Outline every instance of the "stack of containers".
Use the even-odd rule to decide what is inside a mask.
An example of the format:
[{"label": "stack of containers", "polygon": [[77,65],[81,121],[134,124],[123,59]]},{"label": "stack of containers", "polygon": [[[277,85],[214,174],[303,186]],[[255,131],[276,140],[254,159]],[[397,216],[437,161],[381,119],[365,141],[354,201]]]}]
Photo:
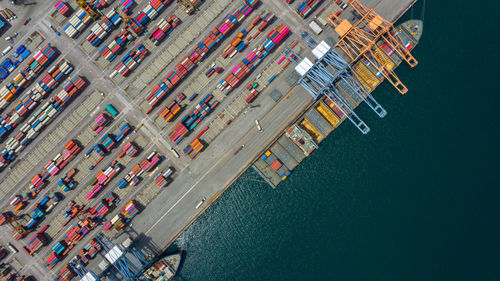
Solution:
[{"label": "stack of containers", "polygon": [[141,34],[149,22],[155,19],[163,10],[166,6],[172,2],[172,0],[151,0],[143,9],[139,14],[129,21],[128,25],[137,35]]},{"label": "stack of containers", "polygon": [[138,152],[138,148],[131,142],[128,142],[128,143],[124,145],[123,150],[118,156],[118,158],[121,158],[126,155],[130,157],[134,157],[136,156]]},{"label": "stack of containers", "polygon": [[189,131],[182,123],[183,122],[179,122],[173,129],[171,133],[169,134],[169,138],[173,141],[177,143],[179,143],[183,138]]},{"label": "stack of containers", "polygon": [[[249,45],[251,41],[257,37],[260,33],[274,18],[274,14],[270,12],[266,12],[266,14],[262,16],[258,16],[254,19],[249,27],[241,30],[241,32],[233,40],[223,51],[222,56],[224,58],[230,57],[231,58],[238,53],[241,53],[245,47]],[[257,26],[257,31],[251,34],[251,31]]]},{"label": "stack of containers", "polygon": [[66,220],[63,224],[63,226],[67,224],[76,214],[80,212],[80,211],[83,207],[79,205],[75,205],[72,203],[70,203],[70,205],[68,208],[62,215],[65,219]]},{"label": "stack of containers", "polygon": [[[189,113],[182,119],[180,123],[186,128],[190,131],[194,129],[208,114],[214,110],[218,103],[214,98],[213,100],[213,95],[207,94],[200,102],[193,111]],[[171,138],[171,139],[178,144],[183,138],[183,136],[180,136],[175,139]],[[175,126],[174,129],[169,136],[176,136],[177,134]]]},{"label": "stack of containers", "polygon": [[124,219],[122,218],[121,214],[117,214],[112,220],[103,227],[103,230],[109,230],[114,229],[118,231],[120,231],[125,225]]},{"label": "stack of containers", "polygon": [[63,29],[63,30],[67,35],[68,37],[73,38],[77,37],[87,26],[90,22],[91,18],[90,13],[80,8],[75,15],[74,15],[70,18],[68,23]]},{"label": "stack of containers", "polygon": [[130,41],[134,39],[133,35],[125,29],[121,29],[123,30],[117,35],[114,38],[107,46],[103,46],[99,51],[102,57],[103,56],[107,61],[112,62],[116,57],[118,55],[123,51],[125,46],[130,43]]},{"label": "stack of containers", "polygon": [[162,19],[158,22],[156,27],[150,32],[148,38],[151,42],[157,46],[163,41],[180,22],[180,21],[179,17],[178,19],[174,13],[169,19]]},{"label": "stack of containers", "polygon": [[257,65],[278,45],[279,45],[288,34],[289,30],[287,26],[282,24],[268,34],[267,39],[262,46],[253,50],[223,79],[217,87],[222,91],[226,91],[227,96]]},{"label": "stack of containers", "polygon": [[21,151],[34,139],[35,139],[46,126],[57,117],[72,100],[75,97],[87,87],[87,83],[81,76],[77,76],[69,81],[64,87],[56,96],[46,103],[38,110],[33,115],[26,124],[22,126],[18,134],[7,141],[5,148],[0,154],[0,170],[7,166],[15,155]]},{"label": "stack of containers", "polygon": [[204,147],[204,146],[199,139],[200,138],[196,138],[185,148],[184,153],[190,157],[190,159],[194,159],[197,155]]},{"label": "stack of containers", "polygon": [[107,152],[111,152],[113,148],[114,148],[117,143],[112,135],[108,134],[106,134],[101,138],[100,143],[103,147],[104,146]]},{"label": "stack of containers", "polygon": [[115,0],[92,0],[94,1],[90,1],[91,6],[96,9],[98,10],[102,10],[110,6]]},{"label": "stack of containers", "polygon": [[132,130],[130,125],[128,123],[124,123],[121,127],[120,129],[120,133],[115,137],[116,142],[121,142],[125,136],[127,136],[131,131]]},{"label": "stack of containers", "polygon": [[28,251],[27,251],[29,255],[33,255],[36,252],[47,243],[47,241],[46,236],[42,233],[37,233],[31,238],[29,242]]},{"label": "stack of containers", "polygon": [[124,77],[127,77],[133,70],[137,68],[144,58],[148,53],[147,49],[141,44],[137,43],[134,48],[127,53],[115,67],[115,69],[110,76],[111,79],[118,73]]},{"label": "stack of containers", "polygon": [[101,191],[121,170],[121,166],[117,161],[113,161],[106,166],[93,177],[89,184],[92,186],[96,186],[85,196],[85,199],[89,200],[91,199]]},{"label": "stack of containers", "polygon": [[146,98],[150,106],[145,112],[148,113],[173,90],[176,85],[190,72],[195,68],[196,64],[204,60],[208,55],[210,51],[213,51],[220,41],[236,27],[238,23],[242,21],[253,9],[252,7],[257,4],[260,0],[251,0],[246,2],[241,9],[237,9],[224,17],[211,32],[206,39],[198,43],[193,51],[187,56],[181,59],[181,62],[177,65],[175,70],[169,73],[165,79],[153,88],[150,94]]},{"label": "stack of containers", "polygon": [[140,182],[140,177],[144,172],[148,172],[154,169],[162,159],[161,154],[160,156],[157,152],[153,152],[149,155],[139,164],[135,165],[127,175],[122,179],[121,179],[117,185],[121,189],[125,188],[129,183],[131,186],[135,186]]},{"label": "stack of containers", "polygon": [[132,0],[120,0],[120,4],[123,6],[122,11],[123,12],[126,14],[129,14],[131,10],[137,4]]},{"label": "stack of containers", "polygon": [[62,176],[60,180],[58,181],[58,185],[62,190],[66,192],[70,190],[74,187],[74,182],[73,177],[76,173],[76,169],[72,168],[69,172]]},{"label": "stack of containers", "polygon": [[32,87],[17,103],[10,112],[0,119],[0,139],[7,136],[11,131],[15,127],[29,114],[39,105],[40,101],[48,96],[73,69],[73,68],[65,58],[55,66],[51,67],[39,82]]},{"label": "stack of containers", "polygon": [[95,217],[97,216],[101,218],[104,217],[107,212],[113,207],[115,202],[118,198],[113,194],[115,193],[110,193],[106,196],[98,203],[92,208],[88,211],[88,214]]},{"label": "stack of containers", "polygon": [[161,110],[160,109],[159,115],[167,122],[172,121],[172,119],[180,113],[186,106],[186,104],[180,104],[180,102],[186,97],[181,93],[180,93],[177,98],[172,100]]},{"label": "stack of containers", "polygon": [[56,265],[60,258],[60,257],[57,253],[53,252],[52,253],[47,259],[44,265],[46,267],[50,269],[51,269]]},{"label": "stack of containers", "polygon": [[89,34],[86,39],[92,46],[96,47],[100,45],[113,30],[117,28],[120,24],[122,20],[121,16],[112,8],[105,16],[101,17],[101,21],[95,23],[90,29]]},{"label": "stack of containers", "polygon": [[122,209],[122,214],[127,217],[131,219],[140,212],[139,211],[137,204],[132,200]]},{"label": "stack of containers", "polygon": [[71,7],[65,2],[61,1],[58,1],[54,6],[58,12],[64,16],[65,17],[67,17],[71,15],[72,11]]},{"label": "stack of containers", "polygon": [[42,175],[47,175],[54,176],[58,174],[60,170],[61,170],[81,151],[81,147],[76,143],[72,139],[65,144],[65,148],[62,153],[60,153],[53,159],[46,164],[42,172]]},{"label": "stack of containers", "polygon": [[110,119],[108,115],[104,113],[102,113],[98,115],[95,120],[95,124],[92,128],[92,130],[96,132],[96,134],[99,134],[104,128],[106,126],[110,123],[112,119]]},{"label": "stack of containers", "polygon": [[66,265],[62,267],[60,271],[55,280],[58,281],[68,281],[72,279],[77,276],[72,267],[68,264],[66,264]]},{"label": "stack of containers", "polygon": [[318,5],[321,1],[322,0],[307,0],[300,4],[297,9],[297,13],[303,18],[306,18]]},{"label": "stack of containers", "polygon": [[18,74],[14,78],[11,82],[1,88],[0,89],[0,110],[5,109],[12,98],[16,96],[29,86],[33,79],[34,79],[54,60],[58,57],[59,53],[55,48],[48,44],[42,49],[36,52],[28,63],[24,69],[20,70]]},{"label": "stack of containers", "polygon": [[159,188],[163,188],[167,186],[171,181],[171,179],[169,179],[169,175],[171,174],[171,170],[169,169],[168,169],[166,171],[160,172],[156,175],[154,179],[155,183]]}]

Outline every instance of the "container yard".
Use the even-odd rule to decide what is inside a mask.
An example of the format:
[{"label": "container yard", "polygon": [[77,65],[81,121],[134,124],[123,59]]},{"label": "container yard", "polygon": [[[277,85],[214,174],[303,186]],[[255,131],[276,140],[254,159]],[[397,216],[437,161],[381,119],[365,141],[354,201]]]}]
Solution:
[{"label": "container yard", "polygon": [[[348,21],[362,20],[367,10],[356,1],[301,1],[231,0],[197,1],[145,0],[95,0],[91,1],[54,1],[49,4],[36,3],[36,10],[26,14],[19,7],[19,36],[15,41],[2,43],[7,55],[0,64],[0,194],[4,199],[0,216],[0,248],[9,250],[8,265],[0,266],[0,273],[14,280],[78,280],[90,272],[107,280],[139,279],[140,268],[148,266],[145,257],[152,257],[162,252],[247,169],[252,167],[274,188],[293,173],[293,169],[318,148],[321,142],[346,119],[360,127],[361,119],[353,109],[364,101],[380,116],[385,112],[370,94],[385,79],[401,93],[409,92],[393,71],[400,63],[417,64],[410,51],[417,45],[421,30],[391,24],[413,4],[414,0],[381,0],[393,6],[390,10],[377,11],[364,18],[376,18],[378,22],[362,22],[357,29],[377,23],[384,34],[373,34],[373,42],[364,42],[370,48],[366,53],[341,53],[355,36],[349,33]],[[328,72],[344,66],[339,80],[312,75],[304,66],[313,67],[313,61],[334,57],[339,65],[323,64]],[[331,94],[317,94],[319,82],[329,81],[338,91]],[[116,255],[125,260],[134,260],[134,266],[116,268]],[[375,1],[360,1],[369,7]],[[323,68],[313,73],[322,74]]]}]

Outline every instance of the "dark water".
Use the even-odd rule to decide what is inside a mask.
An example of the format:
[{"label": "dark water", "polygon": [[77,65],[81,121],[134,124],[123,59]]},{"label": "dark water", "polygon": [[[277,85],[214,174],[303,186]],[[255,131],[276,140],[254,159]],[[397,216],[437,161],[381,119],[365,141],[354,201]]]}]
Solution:
[{"label": "dark water", "polygon": [[[495,19],[500,3],[460,1],[426,1],[424,36],[414,52],[420,63],[414,70],[403,64],[396,72],[410,90],[407,95],[401,96],[386,83],[374,93],[390,114],[381,120],[364,105],[358,111],[373,130],[365,137],[346,121],[274,191],[264,183],[250,170],[230,188],[171,248],[181,248],[186,251],[185,261],[177,280],[447,280],[500,280],[500,237],[499,130],[498,114],[500,106],[499,97],[498,47],[499,26]],[[420,16],[420,8],[414,8],[414,17]]]}]

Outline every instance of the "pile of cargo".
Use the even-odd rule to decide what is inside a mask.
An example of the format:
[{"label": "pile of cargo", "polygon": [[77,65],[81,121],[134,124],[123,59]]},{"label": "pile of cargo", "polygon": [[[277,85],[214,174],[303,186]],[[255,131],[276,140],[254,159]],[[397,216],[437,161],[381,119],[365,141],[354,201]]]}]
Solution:
[{"label": "pile of cargo", "polygon": [[130,133],[132,129],[130,125],[128,123],[124,123],[120,128],[120,133],[115,137],[116,142],[121,142],[125,137],[126,136]]},{"label": "pile of cargo", "polygon": [[172,2],[172,0],[151,0],[143,9],[142,11],[129,21],[128,25],[138,36],[142,33],[149,22],[155,19],[163,10],[166,6]]},{"label": "pile of cargo", "polygon": [[[29,188],[36,194],[42,190],[47,184],[47,183],[43,177],[41,175],[37,174],[32,178],[32,179],[30,182]],[[48,176],[47,174],[44,175]]]},{"label": "pile of cargo", "polygon": [[102,230],[106,230],[110,231],[113,229],[120,231],[124,227],[126,222],[124,218],[123,218],[121,214],[117,214],[116,216],[111,219],[112,220],[103,226]]},{"label": "pile of cargo", "polygon": [[172,121],[172,119],[180,113],[186,106],[186,104],[180,104],[181,101],[184,100],[185,96],[183,93],[179,93],[176,99],[171,100],[161,111],[160,109],[159,115],[167,122]]},{"label": "pile of cargo", "polygon": [[112,193],[110,193],[96,204],[95,206],[88,211],[88,214],[92,216],[97,220],[101,220],[114,206],[117,200],[118,199],[116,195]]},{"label": "pile of cargo", "polygon": [[139,213],[139,208],[136,203],[132,200],[122,209],[122,214],[130,219],[131,219],[136,215]]},{"label": "pile of cargo", "polygon": [[36,252],[48,242],[48,241],[44,233],[39,233],[41,232],[37,233],[30,239],[28,248],[22,248],[28,253],[26,254],[32,255]]},{"label": "pile of cargo", "polygon": [[194,159],[197,155],[204,147],[204,146],[199,139],[200,138],[195,138],[184,150],[184,154],[188,155],[191,158],[189,159]]},{"label": "pile of cargo", "polygon": [[87,3],[91,5],[94,9],[101,10],[102,10],[110,6],[115,0],[93,0],[91,1],[87,1]]},{"label": "pile of cargo", "polygon": [[129,14],[130,12],[136,4],[133,0],[120,0],[120,4],[123,6],[122,11],[125,14]]},{"label": "pile of cargo", "polygon": [[115,67],[115,69],[110,76],[111,79],[118,73],[124,77],[126,77],[135,69],[136,69],[148,53],[148,50],[141,43],[137,43],[134,48],[127,53]]},{"label": "pile of cargo", "polygon": [[166,78],[152,89],[151,93],[146,98],[150,106],[145,112],[148,113],[173,90],[182,79],[195,68],[196,64],[204,60],[223,38],[236,28],[237,24],[241,22],[252,10],[252,7],[257,4],[260,0],[251,0],[246,2],[241,9],[237,9],[224,17],[215,27],[205,39],[198,43],[193,51],[187,56],[181,59],[180,63],[176,66],[175,70],[169,73]]},{"label": "pile of cargo", "polygon": [[170,18],[166,19],[162,19],[158,22],[156,26],[149,34],[148,38],[151,42],[157,46],[164,40],[166,36],[170,34],[175,27],[180,23],[180,20],[174,13]]},{"label": "pile of cargo", "polygon": [[63,152],[56,155],[54,159],[50,160],[44,167],[42,174],[44,179],[49,176],[55,176],[80,152],[82,148],[76,143],[72,139],[65,144]]},{"label": "pile of cargo", "polygon": [[[225,58],[229,57],[232,58],[236,54],[242,52],[245,47],[249,45],[252,40],[256,38],[265,27],[274,19],[274,15],[270,12],[268,12],[263,16],[257,16],[252,22],[249,27],[242,29],[229,45],[223,50],[222,57]],[[255,27],[256,31],[252,33],[252,32]]]},{"label": "pile of cargo", "polygon": [[140,177],[143,173],[152,171],[158,164],[162,158],[157,152],[153,152],[140,163],[134,166],[128,174],[117,183],[118,188],[121,189],[125,188],[129,183],[131,186],[135,186],[140,182]]},{"label": "pile of cargo", "polygon": [[65,222],[63,223],[63,227],[65,225],[74,217],[83,209],[83,206],[77,204],[73,201],[70,201],[68,208],[62,215],[65,219]]},{"label": "pile of cargo", "polygon": [[258,87],[258,83],[256,82],[251,82],[253,83],[248,84],[246,88],[250,91],[250,96],[249,94],[245,100],[247,103],[251,103],[259,94],[259,92],[255,89]]},{"label": "pile of cargo", "polygon": [[78,259],[85,265],[90,261],[88,260],[93,259],[98,255],[96,254],[102,250],[102,246],[101,245],[96,239],[92,239],[80,252],[78,256]]},{"label": "pile of cargo", "polygon": [[39,105],[40,101],[48,96],[62,81],[74,69],[66,59],[64,59],[55,66],[51,67],[38,83],[33,86],[17,103],[10,112],[6,114],[3,118],[0,118],[0,139],[2,139],[8,135],[12,130],[15,127],[29,114]]},{"label": "pile of cargo", "polygon": [[72,9],[67,3],[62,1],[58,1],[54,6],[59,13],[65,17],[69,17],[71,14],[72,13]]},{"label": "pile of cargo", "polygon": [[19,133],[14,137],[9,139],[4,149],[0,154],[0,170],[7,166],[15,155],[24,149],[33,139],[37,137],[42,130],[52,121],[56,118],[59,113],[63,111],[66,106],[87,86],[87,82],[80,76],[76,76],[74,79],[70,80],[56,96],[46,103],[38,110],[35,113],[21,129]]},{"label": "pile of cargo", "polygon": [[15,63],[12,62],[10,58],[7,58],[1,63],[0,68],[0,82],[6,78],[7,78],[10,73],[13,72],[20,63],[20,62],[16,60]]},{"label": "pile of cargo", "polygon": [[64,239],[55,244],[52,248],[53,252],[47,259],[44,266],[51,269],[80,241],[81,241],[86,234],[93,228],[88,225],[89,224],[87,220],[83,221],[85,222],[81,222],[68,230],[64,237]]},{"label": "pile of cargo", "polygon": [[11,216],[12,215],[8,212],[2,212],[4,213],[0,213],[0,226],[5,224],[6,223],[7,223]]},{"label": "pile of cargo", "polygon": [[288,34],[289,30],[287,26],[282,24],[272,31],[267,35],[267,39],[263,45],[253,50],[228,74],[220,83],[217,87],[222,91],[226,91],[225,94],[228,95],[254,68],[258,66],[267,55],[278,45],[279,45]]},{"label": "pile of cargo", "polygon": [[14,58],[18,58],[19,62],[23,62],[30,54],[31,53],[24,45],[20,45],[16,50],[13,55]]},{"label": "pile of cargo", "polygon": [[11,82],[1,88],[0,89],[0,110],[5,109],[12,98],[16,96],[29,86],[33,79],[34,79],[54,60],[58,57],[59,53],[55,48],[48,44],[43,49],[38,51],[32,56],[31,60],[27,63],[26,67],[19,71],[19,73],[15,76]]},{"label": "pile of cargo", "polygon": [[113,9],[101,18],[101,21],[95,23],[90,29],[89,34],[86,39],[92,46],[96,47],[100,45],[113,30],[117,28],[120,24],[122,20],[121,16]]},{"label": "pile of cargo", "polygon": [[99,134],[104,128],[106,126],[110,123],[112,119],[106,114],[104,113],[102,113],[98,115],[95,120],[95,124],[92,128],[92,130],[96,132],[96,134]]},{"label": "pile of cargo", "polygon": [[297,13],[303,18],[305,18],[320,4],[321,0],[307,0],[300,4],[297,9]]},{"label": "pile of cargo", "polygon": [[64,265],[66,266],[63,266],[54,280],[57,281],[68,281],[72,279],[77,276],[72,267],[68,264]]},{"label": "pile of cargo", "polygon": [[220,73],[222,72],[222,68],[221,67],[217,67],[213,66],[214,67],[210,67],[205,74],[208,78],[209,77],[214,73]]},{"label": "pile of cargo", "polygon": [[214,99],[212,94],[207,94],[199,103],[192,112],[186,115],[181,121],[190,131],[192,130],[218,105],[218,101]]},{"label": "pile of cargo", "polygon": [[118,55],[123,51],[125,46],[131,42],[134,38],[134,37],[128,30],[124,29],[117,35],[114,38],[107,46],[103,46],[100,50],[100,55],[110,62],[112,62],[116,57]]},{"label": "pile of cargo", "polygon": [[160,172],[154,177],[155,183],[158,187],[163,188],[167,186],[172,180],[170,177],[173,173],[173,171],[171,167],[169,167],[163,171]]},{"label": "pile of cargo", "polygon": [[75,184],[73,177],[76,173],[77,172],[74,168],[69,171],[69,172],[62,176],[60,180],[58,182],[58,187],[62,189],[65,192],[72,190]]},{"label": "pile of cargo", "polygon": [[[277,173],[279,177],[283,180],[290,174],[290,172],[283,164],[279,159],[275,159],[270,165],[270,168],[275,172]],[[266,160],[270,154],[269,150],[264,156],[266,156]]]},{"label": "pile of cargo", "polygon": [[173,141],[177,143],[178,143],[186,136],[189,131],[183,124],[184,123],[180,122],[176,125],[175,125],[173,129],[169,135],[169,138]]},{"label": "pile of cargo", "polygon": [[74,38],[78,36],[88,25],[90,21],[92,18],[89,12],[84,10],[81,7],[69,20],[68,24],[62,30],[66,33],[69,38]]},{"label": "pile of cargo", "polygon": [[118,158],[121,158],[125,156],[126,155],[130,157],[134,157],[138,154],[139,150],[138,149],[132,142],[128,142],[128,143],[124,145],[122,152],[118,155]]},{"label": "pile of cargo", "polygon": [[89,183],[89,185],[94,186],[90,192],[85,196],[85,199],[88,200],[92,199],[121,171],[122,167],[120,163],[115,160],[107,165],[93,177]]}]

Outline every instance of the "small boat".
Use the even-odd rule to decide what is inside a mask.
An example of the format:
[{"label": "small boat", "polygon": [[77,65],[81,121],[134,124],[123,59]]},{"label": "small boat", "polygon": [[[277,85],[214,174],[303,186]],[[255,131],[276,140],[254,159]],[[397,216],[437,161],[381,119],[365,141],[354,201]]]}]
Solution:
[{"label": "small boat", "polygon": [[176,274],[179,268],[181,261],[181,252],[174,254],[162,258],[145,271],[144,274],[149,280],[154,281],[167,281],[171,280]]}]

